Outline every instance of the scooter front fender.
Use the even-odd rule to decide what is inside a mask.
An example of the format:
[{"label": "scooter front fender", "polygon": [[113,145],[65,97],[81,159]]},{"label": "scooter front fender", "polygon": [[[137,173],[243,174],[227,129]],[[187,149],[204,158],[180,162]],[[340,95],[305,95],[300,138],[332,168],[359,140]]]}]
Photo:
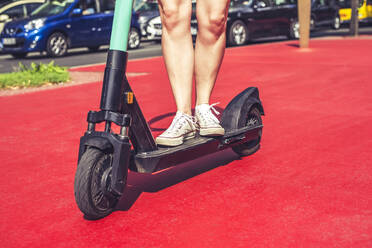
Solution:
[{"label": "scooter front fender", "polygon": [[106,153],[112,154],[112,167],[110,189],[111,192],[117,195],[121,195],[125,187],[131,153],[131,145],[128,137],[121,137],[116,134],[104,132],[90,132],[81,137],[80,141],[79,156],[79,162],[81,158],[87,147],[94,147],[99,149]]},{"label": "scooter front fender", "polygon": [[98,136],[91,135],[87,135],[82,136],[80,140],[79,154],[78,158],[78,162],[80,162],[80,160],[87,147],[94,147],[98,149],[103,151],[112,152],[113,150],[113,146],[110,141],[106,138]]}]

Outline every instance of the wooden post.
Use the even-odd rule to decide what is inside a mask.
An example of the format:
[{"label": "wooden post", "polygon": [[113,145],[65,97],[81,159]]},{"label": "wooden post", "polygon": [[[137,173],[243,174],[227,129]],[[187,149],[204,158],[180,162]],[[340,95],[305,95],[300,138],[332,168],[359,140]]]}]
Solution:
[{"label": "wooden post", "polygon": [[311,4],[311,0],[298,0],[298,15],[300,32],[300,38],[299,42],[300,44],[300,48],[307,48],[309,47],[310,29],[310,20]]},{"label": "wooden post", "polygon": [[358,36],[359,26],[358,10],[359,0],[351,0],[351,8],[352,12],[351,13],[350,30],[350,35],[353,36]]}]

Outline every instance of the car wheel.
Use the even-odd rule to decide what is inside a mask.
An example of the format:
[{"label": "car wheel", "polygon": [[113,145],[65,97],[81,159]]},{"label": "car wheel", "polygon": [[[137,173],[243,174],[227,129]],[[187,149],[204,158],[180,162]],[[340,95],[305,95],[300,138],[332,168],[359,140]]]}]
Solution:
[{"label": "car wheel", "polygon": [[299,24],[298,20],[294,19],[296,20],[292,20],[289,26],[289,38],[292,39],[299,39],[300,37]]},{"label": "car wheel", "polygon": [[99,50],[100,46],[92,46],[88,47],[88,48],[90,52],[97,52]]},{"label": "car wheel", "polygon": [[19,59],[24,58],[27,56],[27,53],[13,53],[15,54],[11,54],[13,58]]},{"label": "car wheel", "polygon": [[240,20],[236,20],[231,26],[228,32],[228,44],[232,46],[237,46],[244,45],[249,39],[249,34],[248,29],[244,22]]},{"label": "car wheel", "polygon": [[66,55],[68,47],[68,44],[67,37],[63,34],[59,32],[55,32],[57,33],[54,33],[48,38],[47,43],[47,54],[52,57],[58,57]]},{"label": "car wheel", "polygon": [[335,16],[333,20],[332,27],[332,28],[337,30],[338,29],[340,28],[341,24],[340,18],[339,16]]},{"label": "car wheel", "polygon": [[140,45],[140,34],[138,30],[134,28],[131,28],[129,33],[128,44],[128,48],[131,49],[137,49]]}]

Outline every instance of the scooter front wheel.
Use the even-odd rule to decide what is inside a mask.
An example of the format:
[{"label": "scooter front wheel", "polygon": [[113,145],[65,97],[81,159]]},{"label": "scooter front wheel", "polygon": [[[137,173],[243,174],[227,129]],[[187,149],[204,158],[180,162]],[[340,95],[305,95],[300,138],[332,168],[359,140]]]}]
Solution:
[{"label": "scooter front wheel", "polygon": [[[245,143],[232,147],[233,151],[237,153],[238,155],[243,156],[248,156],[253,154],[260,149],[260,144],[262,133],[262,129],[258,131],[258,138],[254,140],[251,140]],[[249,112],[247,117],[246,118],[246,126],[254,127],[262,124],[262,120],[260,111],[255,107],[253,107]]]},{"label": "scooter front wheel", "polygon": [[112,194],[109,190],[109,186],[111,181],[112,159],[112,154],[104,152],[94,147],[89,147],[82,156],[78,165],[75,177],[74,187],[75,199],[79,209],[83,212],[86,219],[96,220],[104,217],[110,214],[113,210],[118,201],[119,197]]}]

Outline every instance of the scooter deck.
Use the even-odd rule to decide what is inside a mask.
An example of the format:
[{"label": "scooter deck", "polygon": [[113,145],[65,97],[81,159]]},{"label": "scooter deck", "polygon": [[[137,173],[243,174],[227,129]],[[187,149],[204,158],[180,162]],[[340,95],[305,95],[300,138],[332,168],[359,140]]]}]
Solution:
[{"label": "scooter deck", "polygon": [[137,157],[156,157],[165,155],[185,150],[186,149],[197,146],[202,145],[220,138],[221,137],[203,137],[197,134],[195,138],[192,138],[184,141],[182,145],[172,147],[166,146],[159,146],[158,144],[158,150],[157,150],[150,152],[145,152],[138,154],[137,153]]},{"label": "scooter deck", "polygon": [[135,155],[135,162],[138,172],[149,173],[170,167],[171,166],[192,160],[202,156],[216,152],[230,147],[236,145],[258,138],[258,131],[264,126],[259,125],[254,127],[246,127],[228,132],[224,136],[216,137],[206,137],[198,136],[192,139],[186,140],[182,145],[174,147],[164,147],[158,146],[158,149],[153,151],[139,153]]}]

